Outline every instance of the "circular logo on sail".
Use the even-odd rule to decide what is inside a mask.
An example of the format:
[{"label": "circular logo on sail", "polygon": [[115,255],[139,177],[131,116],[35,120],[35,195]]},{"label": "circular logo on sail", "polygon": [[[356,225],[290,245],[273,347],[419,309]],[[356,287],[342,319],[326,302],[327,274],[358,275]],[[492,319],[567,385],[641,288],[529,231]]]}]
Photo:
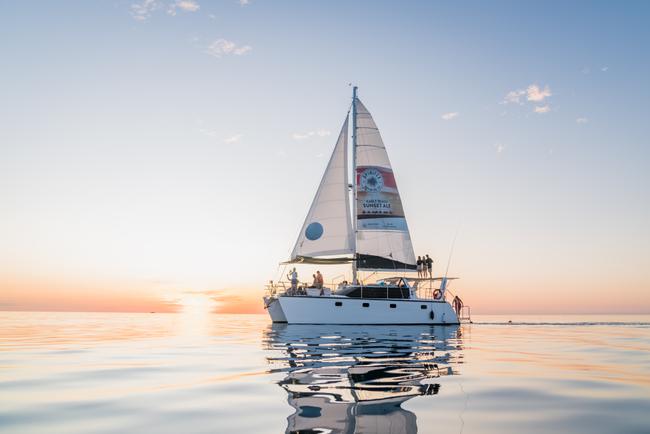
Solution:
[{"label": "circular logo on sail", "polygon": [[319,239],[322,235],[324,230],[322,225],[320,223],[316,222],[311,222],[307,227],[305,231],[305,235],[307,239],[313,241]]},{"label": "circular logo on sail", "polygon": [[374,168],[368,168],[361,173],[360,178],[360,184],[361,190],[371,192],[379,192],[383,189],[384,183],[383,177],[380,171]]}]

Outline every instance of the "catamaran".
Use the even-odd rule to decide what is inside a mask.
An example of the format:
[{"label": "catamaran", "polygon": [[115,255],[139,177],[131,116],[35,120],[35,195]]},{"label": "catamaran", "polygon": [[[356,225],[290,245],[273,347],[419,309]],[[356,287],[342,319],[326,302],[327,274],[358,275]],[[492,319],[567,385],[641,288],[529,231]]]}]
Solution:
[{"label": "catamaran", "polygon": [[[469,309],[455,296],[452,306],[447,300],[449,282],[455,278],[441,277],[415,277],[416,261],[410,235],[396,181],[381,135],[370,113],[357,96],[355,85],[352,100],[352,165],[353,183],[349,184],[348,127],[350,110],[347,114],[329,162],[290,257],[284,264],[352,265],[352,280],[326,286],[301,284],[281,280],[267,285],[264,304],[273,322],[303,324],[458,324],[463,317],[468,317]],[[368,284],[359,274],[369,272],[391,275]]]}]

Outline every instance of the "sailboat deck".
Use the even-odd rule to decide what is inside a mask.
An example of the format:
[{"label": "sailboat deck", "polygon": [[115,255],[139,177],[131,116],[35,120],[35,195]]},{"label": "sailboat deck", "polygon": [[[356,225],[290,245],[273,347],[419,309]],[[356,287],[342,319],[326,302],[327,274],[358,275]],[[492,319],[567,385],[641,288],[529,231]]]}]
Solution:
[{"label": "sailboat deck", "polygon": [[343,295],[335,294],[319,296],[300,294],[279,294],[278,297],[304,298],[325,299],[330,299],[343,300],[347,299],[358,300],[377,300],[386,301],[388,300],[393,301],[406,302],[447,303],[447,301],[443,299],[440,300],[432,298],[397,298],[375,297],[368,297],[364,295],[364,297],[350,297]]},{"label": "sailboat deck", "polygon": [[286,288],[276,292],[277,296],[282,297],[321,298],[351,299],[362,300],[381,300],[438,302],[445,303],[444,299],[436,299],[432,297],[424,297],[418,296],[417,292],[406,286],[386,285],[351,285],[340,288],[330,294],[316,295],[308,294],[304,289],[300,288],[294,292]]}]

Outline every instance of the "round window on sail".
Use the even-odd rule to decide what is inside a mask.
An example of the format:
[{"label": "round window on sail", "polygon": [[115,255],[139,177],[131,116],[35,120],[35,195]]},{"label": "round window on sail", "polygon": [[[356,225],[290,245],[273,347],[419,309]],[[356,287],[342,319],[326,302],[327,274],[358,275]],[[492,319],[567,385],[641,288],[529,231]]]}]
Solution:
[{"label": "round window on sail", "polygon": [[308,225],[305,231],[305,235],[307,239],[313,241],[319,239],[322,235],[324,230],[322,225],[321,224],[317,222],[313,222]]}]

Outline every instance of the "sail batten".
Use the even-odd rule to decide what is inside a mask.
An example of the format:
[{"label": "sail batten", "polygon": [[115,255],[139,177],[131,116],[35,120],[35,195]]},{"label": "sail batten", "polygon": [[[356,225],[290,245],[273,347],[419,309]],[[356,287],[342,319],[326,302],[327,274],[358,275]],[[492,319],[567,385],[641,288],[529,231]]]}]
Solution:
[{"label": "sail batten", "polygon": [[354,243],[349,200],[348,159],[348,115],[344,123],[318,189],[292,252],[290,263],[305,262],[304,258],[317,258],[322,256],[345,255],[354,253]]}]

